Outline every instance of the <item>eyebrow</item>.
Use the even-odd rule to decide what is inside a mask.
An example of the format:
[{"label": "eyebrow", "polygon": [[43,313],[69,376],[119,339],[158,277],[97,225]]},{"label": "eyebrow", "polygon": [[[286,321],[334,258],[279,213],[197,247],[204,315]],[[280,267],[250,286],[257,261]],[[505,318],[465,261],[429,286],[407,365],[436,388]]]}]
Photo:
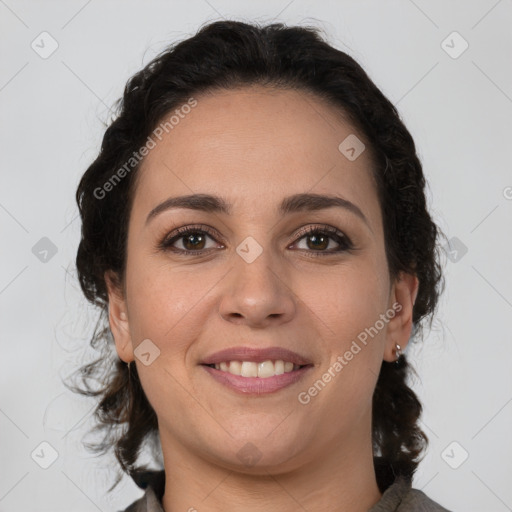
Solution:
[{"label": "eyebrow", "polygon": [[[369,226],[369,222],[358,206],[346,199],[337,196],[308,193],[300,193],[285,198],[279,206],[277,214],[281,215],[285,215],[297,212],[312,211],[317,211],[334,207],[342,208],[354,214],[364,221]],[[220,213],[231,215],[232,211],[231,204],[225,199],[218,196],[207,194],[192,194],[188,195],[168,198],[151,210],[146,219],[146,225],[155,217],[162,212],[170,209],[181,208],[205,212]]]}]

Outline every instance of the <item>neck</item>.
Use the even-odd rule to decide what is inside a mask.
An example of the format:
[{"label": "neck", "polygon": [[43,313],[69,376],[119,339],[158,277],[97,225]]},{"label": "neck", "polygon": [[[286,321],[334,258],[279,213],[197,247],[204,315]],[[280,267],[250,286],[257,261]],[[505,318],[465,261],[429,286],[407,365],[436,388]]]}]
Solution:
[{"label": "neck", "polygon": [[[299,510],[327,510],[335,512],[365,512],[381,499],[375,475],[371,442],[357,444],[345,442],[329,443],[323,456],[316,456],[313,461],[305,462],[288,471],[278,471],[275,467],[260,470],[258,474],[241,473],[206,460],[201,454],[192,453],[180,444],[168,438],[161,432],[166,481],[163,505],[165,512],[187,511],[192,512],[233,512],[241,510],[245,512],[261,512],[271,510],[279,510],[283,512],[295,512]],[[333,451],[333,445],[341,447]]]}]

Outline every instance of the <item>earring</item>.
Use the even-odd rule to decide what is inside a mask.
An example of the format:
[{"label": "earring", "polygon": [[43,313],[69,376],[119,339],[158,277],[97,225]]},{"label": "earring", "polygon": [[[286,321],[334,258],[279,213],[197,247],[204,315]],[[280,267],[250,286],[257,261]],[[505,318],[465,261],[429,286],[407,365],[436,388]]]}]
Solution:
[{"label": "earring", "polygon": [[129,376],[130,379],[131,377],[131,361],[130,361],[126,363],[127,365]]},{"label": "earring", "polygon": [[402,354],[400,345],[396,343],[395,342],[396,350],[396,354],[397,360],[396,358],[395,363],[398,363],[399,359],[401,355]]}]

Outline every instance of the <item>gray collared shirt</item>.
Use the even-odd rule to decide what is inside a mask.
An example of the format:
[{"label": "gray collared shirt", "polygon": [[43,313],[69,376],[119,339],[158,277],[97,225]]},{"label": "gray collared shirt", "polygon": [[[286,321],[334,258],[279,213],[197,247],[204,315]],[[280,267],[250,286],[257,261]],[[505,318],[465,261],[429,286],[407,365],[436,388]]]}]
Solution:
[{"label": "gray collared shirt", "polygon": [[[368,512],[450,512],[449,510],[441,506],[426,496],[422,491],[411,488],[410,483],[401,478],[397,478],[393,484],[385,490],[381,498]],[[122,512],[164,512],[161,501],[161,496],[159,497],[152,486],[148,486],[143,496],[134,502]]]}]

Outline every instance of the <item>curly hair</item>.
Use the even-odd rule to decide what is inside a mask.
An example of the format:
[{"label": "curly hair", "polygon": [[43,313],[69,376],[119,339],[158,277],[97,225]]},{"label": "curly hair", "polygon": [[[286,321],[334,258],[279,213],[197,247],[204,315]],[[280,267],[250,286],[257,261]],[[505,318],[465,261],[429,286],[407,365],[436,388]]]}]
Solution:
[{"label": "curly hair", "polygon": [[[81,383],[73,390],[97,398],[95,430],[103,432],[102,441],[89,446],[93,451],[105,453],[112,447],[122,470],[135,479],[147,468],[137,464],[142,446],[157,433],[157,417],[143,390],[134,364],[131,369],[116,356],[108,320],[108,297],[104,274],[109,270],[122,290],[125,272],[128,223],[140,162],[100,199],[98,191],[132,156],[166,115],[195,95],[205,92],[254,85],[263,85],[312,93],[350,121],[369,147],[373,163],[372,168],[383,218],[386,255],[390,278],[396,278],[401,271],[415,274],[420,282],[413,313],[413,338],[422,337],[424,324],[430,317],[430,327],[444,285],[438,241],[441,231],[431,218],[426,205],[425,180],[414,142],[395,108],[352,57],[328,44],[314,27],[289,27],[279,22],[263,26],[234,21],[219,21],[202,26],[194,36],[169,46],[127,82],[123,95],[116,103],[117,116],[106,129],[99,154],[81,178],[76,195],[82,226],[76,262],[80,286],[87,300],[101,310],[91,344],[100,354],[96,359],[79,369]],[[375,470],[378,485],[382,493],[399,474],[410,481],[429,440],[418,424],[423,407],[407,382],[411,368],[402,354],[396,364],[383,361],[373,397],[372,412],[372,434]]]}]

